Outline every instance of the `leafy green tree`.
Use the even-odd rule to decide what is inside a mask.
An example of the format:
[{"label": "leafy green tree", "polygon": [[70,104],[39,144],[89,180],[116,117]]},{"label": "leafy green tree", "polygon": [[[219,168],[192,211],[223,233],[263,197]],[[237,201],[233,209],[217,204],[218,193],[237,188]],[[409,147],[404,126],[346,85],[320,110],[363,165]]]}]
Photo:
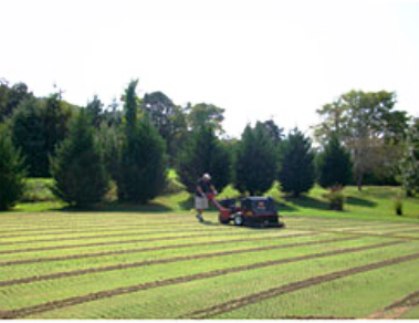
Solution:
[{"label": "leafy green tree", "polygon": [[23,158],[19,150],[14,147],[12,142],[10,133],[4,126],[0,126],[0,210],[6,210],[12,207],[21,196],[24,188],[24,179],[26,175]]},{"label": "leafy green tree", "polygon": [[352,178],[352,167],[350,153],[341,145],[337,136],[333,135],[325,147],[323,152],[318,155],[318,167],[319,183],[323,188],[343,187],[349,184]]},{"label": "leafy green tree", "polygon": [[184,141],[187,131],[187,121],[185,111],[180,107],[175,105],[171,99],[161,92],[152,92],[154,93],[145,94],[141,102],[142,109],[146,112],[154,126],[155,126],[162,137],[165,140],[170,164],[173,165],[177,155],[177,152]]},{"label": "leafy green tree", "polygon": [[252,195],[260,195],[269,190],[272,186],[277,174],[277,154],[274,140],[263,123],[259,122],[252,129],[248,124],[242,134],[241,141],[237,144],[235,160],[235,171],[234,186],[242,193],[248,192]]},{"label": "leafy green tree", "polygon": [[137,116],[138,102],[135,91],[138,81],[136,80],[130,83],[125,93],[124,99],[125,103],[124,107],[125,113],[125,134],[122,145],[117,182],[119,200],[124,201],[146,203],[158,195],[164,189],[166,180],[166,165],[165,145],[164,141],[146,115],[139,122]]},{"label": "leafy green tree", "polygon": [[109,178],[103,161],[102,154],[98,145],[95,141],[92,126],[85,110],[81,110],[79,114],[73,122],[70,128],[69,135],[58,147],[56,156],[51,158],[51,172],[55,182],[53,190],[54,194],[71,205],[78,207],[88,206],[101,201],[108,188]]},{"label": "leafy green tree", "polygon": [[179,158],[176,168],[181,182],[185,185],[186,189],[191,193],[195,192],[197,180],[205,173],[211,174],[213,183],[216,189],[220,192],[231,182],[231,155],[226,145],[219,140],[216,136],[213,128],[209,126],[204,126],[192,132],[189,139],[184,146]]},{"label": "leafy green tree", "polygon": [[408,118],[406,112],[393,110],[396,102],[396,97],[395,93],[383,91],[375,92],[351,91],[340,96],[337,101],[325,105],[317,111],[323,120],[315,129],[316,138],[321,142],[326,142],[332,133],[337,135],[338,137],[351,152],[353,163],[353,172],[357,183],[358,189],[362,188],[365,175],[373,172],[380,173],[377,169],[384,168],[381,173],[388,174],[389,170],[394,170],[401,156],[400,142],[404,140],[404,130],[407,125]]},{"label": "leafy green tree", "polygon": [[416,118],[413,123],[409,128],[403,156],[400,162],[400,180],[405,191],[407,196],[413,197],[412,196],[419,192],[419,118]]},{"label": "leafy green tree", "polygon": [[26,99],[33,97],[32,93],[28,91],[28,88],[26,84],[21,82],[14,84],[10,88],[7,81],[0,81],[0,122],[5,120],[6,118],[11,116],[20,103]]},{"label": "leafy green tree", "polygon": [[275,144],[279,144],[284,138],[284,129],[280,127],[275,123],[273,119],[272,119],[262,122],[262,124],[265,128],[269,135],[272,139]]},{"label": "leafy green tree", "polygon": [[298,129],[294,129],[288,136],[284,143],[283,150],[283,155],[282,166],[279,175],[279,180],[281,184],[282,191],[293,194],[294,197],[298,197],[301,193],[308,192],[313,187],[315,180],[314,155],[311,147],[311,143],[310,139],[305,137]]},{"label": "leafy green tree", "polygon": [[188,122],[189,128],[193,130],[197,130],[202,127],[209,126],[219,133],[223,133],[224,131],[221,124],[224,119],[224,114],[225,110],[216,106],[212,104],[200,103],[195,105],[186,107],[186,110],[188,114]]}]

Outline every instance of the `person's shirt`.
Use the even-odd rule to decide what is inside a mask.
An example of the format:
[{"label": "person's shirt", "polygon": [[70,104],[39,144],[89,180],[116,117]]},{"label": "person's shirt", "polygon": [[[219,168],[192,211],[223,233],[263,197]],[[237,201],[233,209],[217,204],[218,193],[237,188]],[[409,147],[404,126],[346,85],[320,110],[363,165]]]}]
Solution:
[{"label": "person's shirt", "polygon": [[[199,179],[197,183],[197,187],[200,187],[204,193],[204,194],[211,193],[212,191],[211,187],[212,185],[211,181],[206,181],[202,179]],[[196,187],[196,196],[201,197],[203,197],[199,191]]]}]

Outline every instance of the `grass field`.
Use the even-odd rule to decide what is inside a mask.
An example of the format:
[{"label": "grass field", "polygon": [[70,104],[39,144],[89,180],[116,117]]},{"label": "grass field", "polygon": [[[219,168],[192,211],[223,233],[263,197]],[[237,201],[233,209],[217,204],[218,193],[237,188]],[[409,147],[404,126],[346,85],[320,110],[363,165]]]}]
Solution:
[{"label": "grass field", "polygon": [[[370,204],[354,205],[355,211],[348,211],[342,216],[319,209],[312,209],[316,216],[307,216],[307,211],[283,210],[286,229],[269,229],[259,230],[219,225],[214,211],[205,215],[207,222],[199,224],[190,211],[173,210],[168,211],[161,206],[172,197],[162,197],[153,213],[114,210],[110,212],[8,212],[0,215],[0,318],[102,318],[106,319],[131,318],[367,318],[419,318],[419,221],[411,217],[407,219],[385,214],[381,217],[372,212],[361,213],[363,207],[367,209],[376,207]],[[288,208],[295,202],[287,201]]]}]

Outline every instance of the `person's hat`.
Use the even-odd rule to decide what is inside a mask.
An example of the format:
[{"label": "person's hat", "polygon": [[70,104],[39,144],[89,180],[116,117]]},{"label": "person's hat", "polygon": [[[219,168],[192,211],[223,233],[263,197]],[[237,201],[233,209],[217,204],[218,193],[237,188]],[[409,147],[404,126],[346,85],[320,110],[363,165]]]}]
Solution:
[{"label": "person's hat", "polygon": [[211,176],[207,173],[206,172],[203,176],[204,179],[211,180]]}]

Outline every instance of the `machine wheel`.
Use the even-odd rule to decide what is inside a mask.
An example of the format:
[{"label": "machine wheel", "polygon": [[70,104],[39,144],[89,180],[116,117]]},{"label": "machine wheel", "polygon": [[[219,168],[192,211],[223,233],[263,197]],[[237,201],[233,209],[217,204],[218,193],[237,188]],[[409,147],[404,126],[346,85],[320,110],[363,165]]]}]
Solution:
[{"label": "machine wheel", "polygon": [[242,226],[244,222],[243,216],[240,214],[238,214],[234,216],[234,224],[237,226]]}]

